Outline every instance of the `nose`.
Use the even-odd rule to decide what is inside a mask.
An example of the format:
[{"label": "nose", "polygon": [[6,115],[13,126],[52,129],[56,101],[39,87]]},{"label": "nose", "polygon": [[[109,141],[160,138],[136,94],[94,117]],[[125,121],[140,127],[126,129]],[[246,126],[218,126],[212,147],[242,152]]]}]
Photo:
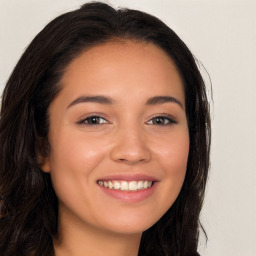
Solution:
[{"label": "nose", "polygon": [[147,144],[146,138],[143,134],[143,132],[138,129],[123,129],[117,133],[115,137],[112,149],[110,155],[111,159],[114,161],[122,162],[131,165],[149,161],[151,158],[151,152]]}]

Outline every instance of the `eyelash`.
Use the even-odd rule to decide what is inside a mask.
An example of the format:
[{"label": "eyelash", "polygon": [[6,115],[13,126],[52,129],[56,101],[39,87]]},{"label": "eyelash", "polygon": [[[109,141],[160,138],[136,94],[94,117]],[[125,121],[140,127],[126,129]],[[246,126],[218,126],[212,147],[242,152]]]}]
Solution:
[{"label": "eyelash", "polygon": [[[100,116],[94,115],[92,116],[86,117],[86,118],[79,121],[76,123],[90,126],[93,126],[105,124],[109,122],[104,118]],[[94,118],[94,120],[97,119],[97,120],[102,119],[103,121],[103,123],[91,123],[88,121],[93,121]]]},{"label": "eyelash", "polygon": [[[168,115],[160,115],[152,118],[148,121],[146,123],[150,125],[163,126],[168,126],[173,124],[177,124],[177,122],[172,116]],[[96,115],[92,115],[92,116],[87,117],[77,122],[78,124],[83,125],[94,126],[101,125],[109,123],[106,119],[100,116]],[[103,120],[103,122],[96,122],[100,120]],[[158,123],[156,122],[161,122],[161,121],[165,123]],[[154,122],[155,120],[155,124]]]},{"label": "eyelash", "polygon": [[[166,126],[174,124],[178,124],[177,123],[176,119],[175,121],[174,118],[169,115],[159,115],[161,116],[156,116],[150,119],[147,123],[147,124],[159,126]],[[159,124],[155,123],[154,125],[153,121],[155,120],[156,121],[158,120],[157,119],[165,122],[161,124],[157,123]],[[153,123],[150,123],[151,122]]]}]

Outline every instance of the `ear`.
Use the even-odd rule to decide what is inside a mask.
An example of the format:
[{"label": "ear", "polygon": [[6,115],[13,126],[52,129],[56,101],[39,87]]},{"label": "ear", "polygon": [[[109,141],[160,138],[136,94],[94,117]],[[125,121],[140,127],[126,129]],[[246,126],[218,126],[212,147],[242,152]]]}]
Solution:
[{"label": "ear", "polygon": [[46,173],[50,173],[51,171],[51,166],[49,157],[46,157],[42,162],[42,164],[40,166],[41,170]]},{"label": "ear", "polygon": [[37,138],[38,142],[35,149],[37,157],[37,162],[38,166],[42,171],[46,173],[50,173],[51,171],[50,156],[49,158],[50,147],[48,142],[45,138],[41,137],[39,137]]}]

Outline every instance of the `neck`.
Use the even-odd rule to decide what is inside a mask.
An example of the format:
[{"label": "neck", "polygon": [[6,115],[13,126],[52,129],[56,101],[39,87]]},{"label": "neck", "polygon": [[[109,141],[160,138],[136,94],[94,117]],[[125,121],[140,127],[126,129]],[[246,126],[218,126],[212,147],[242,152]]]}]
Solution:
[{"label": "neck", "polygon": [[59,226],[59,234],[58,238],[54,238],[54,246],[55,256],[79,256],[84,255],[103,256],[137,256],[139,248],[141,236],[141,233],[137,234],[120,234],[98,229],[89,225],[84,226],[80,225],[68,225],[68,227]]}]

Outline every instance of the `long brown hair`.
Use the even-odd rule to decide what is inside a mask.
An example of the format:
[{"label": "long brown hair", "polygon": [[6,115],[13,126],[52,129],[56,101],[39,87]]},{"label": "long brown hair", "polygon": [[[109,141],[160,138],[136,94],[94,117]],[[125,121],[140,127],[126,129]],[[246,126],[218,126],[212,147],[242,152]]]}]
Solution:
[{"label": "long brown hair", "polygon": [[49,147],[47,139],[49,122],[48,117],[48,107],[61,89],[60,80],[68,64],[84,50],[116,38],[121,39],[129,39],[153,43],[165,51],[168,56],[174,61],[183,80],[190,139],[190,149],[186,177],[182,188],[176,201],[160,220],[149,229],[143,232],[139,253],[140,256],[189,256],[198,255],[197,248],[200,223],[199,216],[203,201],[209,165],[210,137],[210,117],[205,85],[192,54],[182,40],[167,26],[157,18],[145,13],[136,10],[122,9],[116,10],[106,4],[95,2],[85,4],[77,10],[61,15],[49,23],[35,38],[28,47],[17,64],[7,83],[3,93],[0,117],[0,252],[1,256],[47,256],[54,255],[52,239],[57,233],[58,207],[58,200],[52,187],[50,176],[40,170],[40,158],[47,156]]}]

